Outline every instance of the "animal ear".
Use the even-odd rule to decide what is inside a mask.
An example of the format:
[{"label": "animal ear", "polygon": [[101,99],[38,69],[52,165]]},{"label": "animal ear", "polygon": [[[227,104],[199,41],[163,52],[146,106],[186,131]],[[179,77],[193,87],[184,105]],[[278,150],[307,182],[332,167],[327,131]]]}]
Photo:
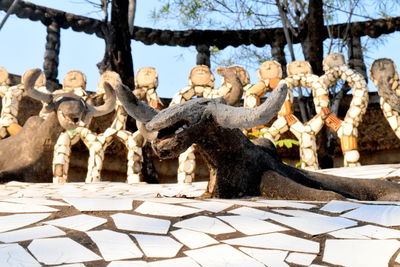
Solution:
[{"label": "animal ear", "polygon": [[37,100],[48,104],[52,102],[52,94],[41,92],[35,89],[34,86],[36,81],[42,73],[40,69],[30,69],[23,74],[22,79],[22,83],[24,86],[25,91],[26,95],[32,98]]},{"label": "animal ear", "polygon": [[105,103],[102,105],[97,107],[89,104],[87,104],[88,113],[85,115],[90,118],[92,117],[96,117],[108,114],[114,110],[116,105],[116,94],[114,90],[111,85],[107,82],[104,82],[105,95],[104,97]]},{"label": "animal ear", "polygon": [[227,128],[250,128],[268,123],[277,113],[280,109],[286,97],[287,93],[288,87],[285,81],[281,81],[278,85],[272,92],[265,102],[261,105],[255,108],[234,107],[219,103],[212,105],[208,108],[208,112],[210,112],[216,122],[221,126]]}]

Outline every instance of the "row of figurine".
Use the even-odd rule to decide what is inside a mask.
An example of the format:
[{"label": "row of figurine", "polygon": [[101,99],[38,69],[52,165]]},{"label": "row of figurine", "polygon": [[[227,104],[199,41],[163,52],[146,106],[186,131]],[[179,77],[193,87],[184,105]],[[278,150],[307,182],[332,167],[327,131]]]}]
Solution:
[{"label": "row of figurine", "polygon": [[[185,102],[196,96],[210,98],[223,97],[229,105],[237,105],[244,96],[244,107],[253,108],[260,104],[260,99],[268,92],[274,89],[282,78],[289,86],[288,95],[272,126],[262,129],[263,136],[274,142],[278,140],[282,134],[288,131],[292,132],[299,141],[301,167],[307,169],[318,169],[316,138],[317,134],[325,124],[336,132],[341,142],[341,148],[344,155],[344,166],[358,166],[360,157],[357,145],[358,127],[368,106],[368,88],[364,76],[350,68],[341,54],[330,54],[323,61],[324,74],[320,76],[313,74],[310,64],[304,61],[295,61],[287,65],[287,77],[283,77],[281,65],[275,61],[265,61],[257,71],[259,82],[251,84],[246,70],[239,66],[224,68],[217,68],[216,72],[224,77],[220,87],[214,89],[214,76],[207,66],[201,65],[194,67],[189,74],[189,85],[176,93],[170,102],[170,106]],[[143,159],[142,149],[146,141],[139,131],[133,133],[126,130],[127,114],[119,100],[115,107],[115,118],[109,127],[102,133],[93,133],[83,121],[75,131],[65,130],[60,134],[54,147],[53,165],[53,183],[63,183],[68,181],[68,172],[71,153],[71,146],[82,140],[89,150],[88,171],[85,182],[100,182],[105,152],[115,137],[127,147],[127,183],[136,183],[142,180],[141,172]],[[381,97],[381,106],[384,114],[395,133],[400,139],[400,126],[399,107],[394,107],[392,99],[393,95],[400,97],[400,88],[395,64],[389,59],[379,59],[372,64],[370,76],[379,89],[383,80],[387,80],[393,93],[390,97]],[[10,86],[7,70],[0,68],[0,95],[2,99],[2,107],[0,121],[0,139],[18,133],[21,128],[17,120],[19,102],[25,93],[23,84]],[[135,96],[156,109],[162,109],[164,105],[157,94],[158,78],[157,72],[153,67],[139,69],[135,78]],[[343,121],[330,111],[329,87],[333,86],[340,78],[352,88],[352,100]],[[293,89],[299,86],[311,89],[316,114],[309,122],[301,122],[293,113]],[[60,89],[50,94],[72,93],[86,100],[88,96],[85,75],[79,71],[69,71],[66,76]],[[194,145],[179,156],[177,179],[179,183],[193,182],[196,165]],[[95,97],[104,95],[103,81],[108,81],[115,73],[107,71],[101,75],[96,92]],[[47,93],[45,77],[42,73],[35,85],[36,90]],[[46,102],[38,116],[46,117]]]}]

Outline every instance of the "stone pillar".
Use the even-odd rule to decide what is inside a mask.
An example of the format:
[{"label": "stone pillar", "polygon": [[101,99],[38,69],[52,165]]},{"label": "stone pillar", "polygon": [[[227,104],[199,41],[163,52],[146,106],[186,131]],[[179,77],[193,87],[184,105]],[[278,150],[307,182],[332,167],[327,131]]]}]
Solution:
[{"label": "stone pillar", "polygon": [[47,82],[46,85],[47,89],[52,92],[57,89],[59,82],[57,78],[58,74],[59,55],[60,47],[60,28],[58,23],[53,21],[47,28],[47,33],[45,50],[44,61],[43,67]]},{"label": "stone pillar", "polygon": [[206,44],[196,45],[196,49],[198,53],[196,59],[196,65],[205,65],[209,67],[211,67],[210,60],[210,53],[209,46],[205,45]]}]

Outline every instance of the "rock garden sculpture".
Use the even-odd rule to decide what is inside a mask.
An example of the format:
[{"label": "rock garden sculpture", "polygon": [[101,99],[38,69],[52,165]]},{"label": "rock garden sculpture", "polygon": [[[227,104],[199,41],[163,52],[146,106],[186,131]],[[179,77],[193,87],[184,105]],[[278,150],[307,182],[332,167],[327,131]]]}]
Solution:
[{"label": "rock garden sculpture", "polygon": [[286,98],[288,87],[286,82],[282,80],[263,104],[255,108],[234,107],[227,105],[222,98],[214,99],[198,98],[158,111],[137,99],[130,90],[122,86],[115,88],[119,99],[129,114],[145,125],[142,129],[148,136],[152,136],[152,146],[161,159],[175,157],[189,148],[192,144],[196,144],[203,156],[209,168],[210,174],[206,197],[231,198],[246,196],[260,196],[272,199],[324,200],[350,198],[364,200],[400,200],[400,184],[381,180],[359,179],[352,179],[327,175],[299,169],[282,163],[273,145],[268,139],[259,140],[260,145],[254,144],[243,134],[239,128],[249,128],[267,123],[278,112]]},{"label": "rock garden sculpture", "polygon": [[[0,118],[0,139],[13,135],[19,132],[22,128],[18,122],[17,118],[19,110],[19,104],[21,100],[24,95],[24,87],[23,83],[12,86],[10,85],[9,74],[4,68],[0,67],[0,96],[2,99],[2,106]],[[46,80],[44,74],[42,73],[35,83],[35,88],[39,90],[46,90],[45,87]],[[24,73],[21,80],[24,80]]]},{"label": "rock garden sculpture", "polygon": [[342,54],[336,53],[327,56],[323,61],[323,68],[325,72],[320,78],[321,82],[328,88],[332,86],[340,79],[348,83],[348,84],[352,89],[352,94],[353,96],[348,110],[343,120],[337,118],[335,114],[331,113],[330,110],[326,110],[327,116],[325,121],[326,125],[336,132],[341,142],[341,147],[344,157],[344,166],[347,167],[359,166],[360,165],[359,161],[360,155],[358,151],[357,141],[358,135],[358,127],[367,108],[369,96],[368,95],[368,87],[365,79],[363,75],[352,69],[347,65]]},{"label": "rock garden sculpture", "polygon": [[7,182],[13,180],[31,182],[49,182],[53,176],[52,165],[54,151],[56,143],[64,131],[74,131],[80,124],[88,125],[93,118],[104,115],[110,112],[114,109],[116,100],[115,93],[110,85],[106,84],[106,100],[103,105],[96,107],[89,104],[81,97],[71,92],[49,93],[45,93],[35,89],[34,86],[35,82],[42,72],[38,69],[33,69],[24,74],[22,84],[27,95],[46,104],[47,114],[45,119],[38,116],[34,116],[28,119],[19,133],[10,137],[0,141],[0,182]]},{"label": "rock garden sculpture", "polygon": [[[328,93],[324,86],[319,82],[319,77],[313,74],[310,64],[304,61],[295,61],[287,65],[288,76],[284,79],[289,87],[288,93],[280,111],[278,113],[277,118],[269,128],[260,130],[265,131],[264,136],[273,142],[279,141],[281,134],[290,130],[296,137],[299,141],[300,147],[300,154],[301,168],[314,170],[319,168],[316,144],[316,135],[324,125],[325,109],[329,104],[329,100]],[[259,100],[265,93],[274,89],[282,78],[282,74],[281,65],[275,61],[265,61],[258,70],[259,82],[246,91],[245,102],[245,107],[253,107],[259,105]],[[316,110],[316,114],[310,121],[303,123],[294,115],[293,107],[293,88],[299,86],[311,88]]]},{"label": "rock garden sculpture", "polygon": [[[187,101],[195,96],[207,98],[216,98],[223,97],[229,105],[234,105],[241,99],[243,92],[243,87],[249,83],[248,72],[240,66],[234,66],[227,68],[217,68],[216,70],[220,75],[224,77],[221,87],[214,89],[214,77],[207,65],[198,65],[191,70],[189,77],[189,86],[184,88],[175,95],[170,103],[170,107]],[[194,179],[196,166],[195,155],[195,146],[190,146],[185,152],[179,155],[179,163],[177,179],[179,183],[191,183]]]},{"label": "rock garden sculpture", "polygon": [[395,133],[398,138],[400,138],[400,91],[399,78],[396,65],[391,59],[386,58],[382,58],[374,61],[371,67],[370,72],[370,77],[373,82],[378,89],[378,93],[380,97],[380,103],[382,111],[390,126]]}]

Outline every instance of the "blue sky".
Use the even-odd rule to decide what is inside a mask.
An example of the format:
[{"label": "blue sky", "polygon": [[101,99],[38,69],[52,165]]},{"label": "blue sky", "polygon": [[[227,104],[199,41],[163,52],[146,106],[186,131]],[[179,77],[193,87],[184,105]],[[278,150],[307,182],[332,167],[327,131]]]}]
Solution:
[{"label": "blue sky", "polygon": [[[0,32],[0,66],[5,67],[10,73],[21,74],[29,68],[42,68],[46,37],[46,28],[39,22],[33,22],[26,19],[19,19],[13,14]],[[172,97],[173,94],[187,85],[187,79],[190,69],[195,65],[196,53],[194,48],[171,47],[154,45],[148,46],[136,41],[132,41],[133,58],[135,71],[142,67],[153,66],[159,71],[159,86],[157,90],[162,97]],[[96,64],[102,60],[104,49],[104,41],[93,35],[73,32],[72,30],[61,30],[61,42],[59,72],[58,78],[61,82],[68,70],[77,69],[85,73],[88,79],[88,90],[94,91],[96,86],[99,75]],[[67,11],[73,13],[101,19],[101,13],[93,13],[93,7],[81,0],[60,1],[42,0],[32,0],[33,3]],[[386,42],[382,45],[369,51],[366,62],[368,68],[374,59],[390,56],[396,63],[400,64],[400,55],[398,51],[400,43],[400,34],[396,33],[387,38]],[[143,27],[166,28],[163,24],[155,24],[151,17],[151,11],[160,3],[154,0],[138,0],[137,12],[135,24]],[[255,70],[259,66],[255,65],[252,69],[248,69],[253,83],[257,82]],[[6,12],[0,12],[1,20]],[[375,90],[371,82],[369,90]],[[217,79],[217,87],[220,81]],[[217,66],[213,65],[212,70]],[[235,63],[240,65],[240,61]]]}]

